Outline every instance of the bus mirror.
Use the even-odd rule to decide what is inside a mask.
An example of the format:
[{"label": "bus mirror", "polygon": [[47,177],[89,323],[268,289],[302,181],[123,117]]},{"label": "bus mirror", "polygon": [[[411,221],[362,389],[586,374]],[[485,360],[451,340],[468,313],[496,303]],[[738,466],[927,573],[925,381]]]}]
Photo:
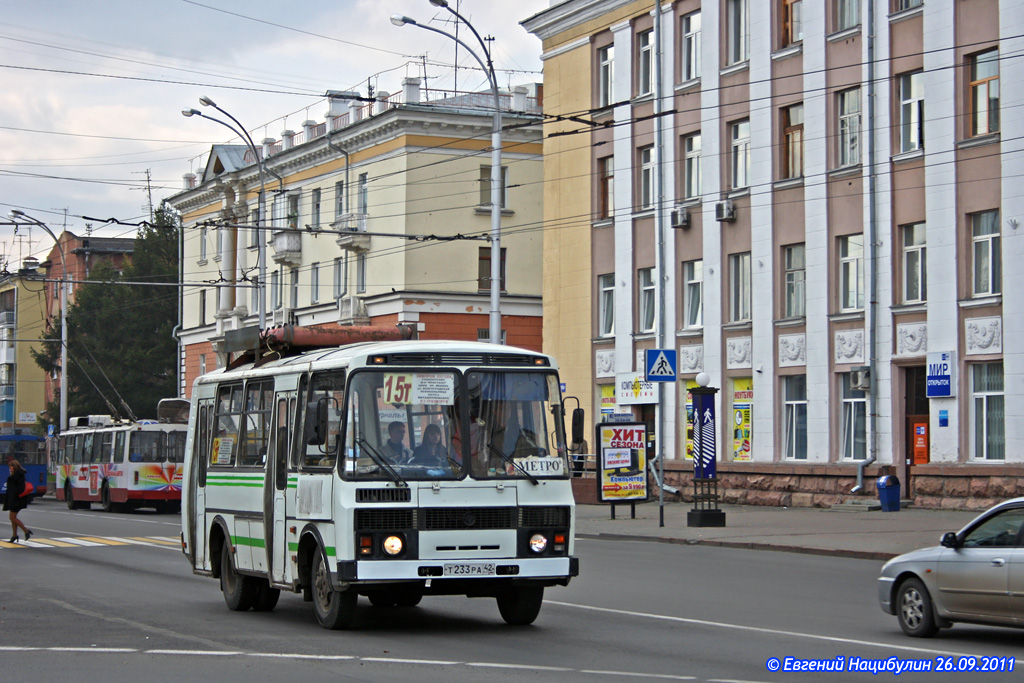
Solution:
[{"label": "bus mirror", "polygon": [[317,401],[308,404],[305,424],[306,426],[305,433],[307,445],[322,445],[326,442],[327,430],[327,399],[321,399]]},{"label": "bus mirror", "polygon": [[571,439],[572,443],[581,443],[584,439],[584,415],[585,411],[581,408],[577,408],[572,411],[571,432]]}]

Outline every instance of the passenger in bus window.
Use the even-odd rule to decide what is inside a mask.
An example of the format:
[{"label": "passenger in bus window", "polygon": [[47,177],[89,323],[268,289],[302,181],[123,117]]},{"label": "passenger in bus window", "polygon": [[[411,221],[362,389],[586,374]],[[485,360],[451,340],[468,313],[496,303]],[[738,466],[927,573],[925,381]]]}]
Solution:
[{"label": "passenger in bus window", "polygon": [[391,460],[395,464],[406,464],[412,456],[410,449],[405,446],[404,442],[406,431],[406,427],[404,423],[400,421],[392,421],[388,427],[388,432],[389,438],[385,445],[385,453]]},{"label": "passenger in bus window", "polygon": [[439,468],[447,467],[448,461],[448,451],[442,443],[442,430],[437,424],[428,424],[425,429],[423,435],[423,442],[414,450],[409,464],[419,466]]},{"label": "passenger in bus window", "polygon": [[19,539],[18,532],[19,527],[25,532],[25,540],[29,540],[32,533],[18,517],[18,512],[27,506],[29,498],[22,495],[26,487],[25,470],[17,460],[10,456],[7,460],[9,472],[3,510],[8,511],[13,534],[9,542],[17,543]]}]

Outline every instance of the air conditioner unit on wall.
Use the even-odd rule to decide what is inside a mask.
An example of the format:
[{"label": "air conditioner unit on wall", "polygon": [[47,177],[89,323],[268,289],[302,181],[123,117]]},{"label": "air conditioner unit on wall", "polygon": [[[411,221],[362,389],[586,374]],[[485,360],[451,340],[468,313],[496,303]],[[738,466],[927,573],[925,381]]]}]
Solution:
[{"label": "air conditioner unit on wall", "polygon": [[725,200],[716,203],[715,208],[715,215],[716,221],[723,222],[733,222],[736,218],[735,206],[731,200]]},{"label": "air conditioner unit on wall", "polygon": [[677,228],[686,229],[690,227],[689,212],[684,208],[677,208],[670,213],[670,223],[672,228]]},{"label": "air conditioner unit on wall", "polygon": [[853,366],[850,371],[850,379],[851,389],[858,391],[870,391],[870,366]]},{"label": "air conditioner unit on wall", "polygon": [[294,314],[291,308],[280,308],[272,311],[272,325],[277,326],[287,324],[294,324]]}]

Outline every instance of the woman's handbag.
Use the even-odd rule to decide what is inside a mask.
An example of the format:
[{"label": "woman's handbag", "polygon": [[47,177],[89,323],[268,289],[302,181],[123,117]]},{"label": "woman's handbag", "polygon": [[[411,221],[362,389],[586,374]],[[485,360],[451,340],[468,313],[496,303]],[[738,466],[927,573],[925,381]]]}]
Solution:
[{"label": "woman's handbag", "polygon": [[19,496],[20,497],[25,497],[32,494],[35,489],[34,485],[30,482],[26,481],[23,490]]}]

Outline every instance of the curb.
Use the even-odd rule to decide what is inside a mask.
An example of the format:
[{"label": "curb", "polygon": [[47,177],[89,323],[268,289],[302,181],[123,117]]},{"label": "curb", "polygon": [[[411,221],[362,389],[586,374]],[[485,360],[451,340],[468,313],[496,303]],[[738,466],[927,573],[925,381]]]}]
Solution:
[{"label": "curb", "polygon": [[829,549],[787,545],[776,545],[764,543],[719,540],[711,539],[689,539],[665,537],[639,536],[603,533],[577,533],[576,538],[595,540],[620,541],[634,541],[681,545],[701,545],[715,547],[784,552],[814,555],[822,555],[881,561],[886,561],[900,554],[883,552],[840,549]]}]

